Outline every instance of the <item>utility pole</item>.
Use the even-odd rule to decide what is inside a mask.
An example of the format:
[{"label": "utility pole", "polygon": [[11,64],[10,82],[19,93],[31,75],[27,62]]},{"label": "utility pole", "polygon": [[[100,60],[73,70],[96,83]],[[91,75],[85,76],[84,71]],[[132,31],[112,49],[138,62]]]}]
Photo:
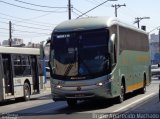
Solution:
[{"label": "utility pole", "polygon": [[140,21],[143,19],[150,19],[150,17],[136,17],[135,20],[134,24],[135,23],[137,23],[139,29],[140,25]]},{"label": "utility pole", "polygon": [[72,1],[68,0],[68,13],[69,21],[71,18],[71,2]]},{"label": "utility pole", "polygon": [[10,48],[12,45],[12,24],[10,20],[9,23],[9,42],[8,40],[9,43]]},{"label": "utility pole", "polygon": [[117,4],[111,6],[115,8],[115,17],[117,17],[117,12],[118,8],[122,7],[122,6],[126,7],[126,6],[125,2],[123,5]]},{"label": "utility pole", "polygon": [[116,0],[107,0],[103,2],[89,10],[77,17],[77,19],[81,17],[91,11],[95,9],[109,1],[118,1]]}]

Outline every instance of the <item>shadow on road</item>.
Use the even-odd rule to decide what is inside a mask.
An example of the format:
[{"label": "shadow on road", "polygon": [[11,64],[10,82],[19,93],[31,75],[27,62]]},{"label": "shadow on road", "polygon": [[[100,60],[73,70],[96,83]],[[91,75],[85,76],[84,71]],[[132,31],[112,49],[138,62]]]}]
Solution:
[{"label": "shadow on road", "polygon": [[[23,99],[18,98],[16,99],[11,99],[0,102],[0,106],[4,106],[14,104],[25,102]],[[45,100],[52,99],[51,95],[49,94],[50,95],[38,96],[33,96],[30,100],[30,101],[35,100]]]},{"label": "shadow on road", "polygon": [[[55,102],[46,104],[45,105],[41,105],[36,107],[30,108],[15,112],[11,112],[14,114],[17,114],[24,117],[31,116],[43,116],[41,115],[45,116],[48,115],[53,116],[61,114],[68,115],[75,114],[79,112],[82,112],[95,110],[108,108],[112,106],[117,104],[116,100],[115,99],[112,99],[108,100],[91,100],[78,102],[78,104],[73,108],[69,108],[66,102],[64,101]],[[139,95],[138,92],[133,92],[135,93],[130,93],[126,95],[126,100],[127,100],[136,96]]]}]

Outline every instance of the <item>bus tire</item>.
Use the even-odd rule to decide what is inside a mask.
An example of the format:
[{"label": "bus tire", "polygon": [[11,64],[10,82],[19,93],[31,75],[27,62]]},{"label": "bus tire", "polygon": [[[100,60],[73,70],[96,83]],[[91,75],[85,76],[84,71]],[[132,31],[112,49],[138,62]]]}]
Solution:
[{"label": "bus tire", "polygon": [[76,100],[71,99],[67,100],[67,103],[70,108],[74,108],[76,105],[77,104],[77,100]]},{"label": "bus tire", "polygon": [[125,97],[124,98],[125,94],[125,85],[122,81],[121,86],[121,87],[120,91],[121,89],[120,94],[118,97],[118,101],[117,99],[118,103],[122,103],[123,102]]},{"label": "bus tire", "polygon": [[24,98],[23,96],[24,100],[25,101],[26,101],[30,100],[30,87],[28,83],[24,83]]},{"label": "bus tire", "polygon": [[141,94],[145,94],[146,90],[146,80],[144,76],[143,87],[139,89],[139,91]]}]

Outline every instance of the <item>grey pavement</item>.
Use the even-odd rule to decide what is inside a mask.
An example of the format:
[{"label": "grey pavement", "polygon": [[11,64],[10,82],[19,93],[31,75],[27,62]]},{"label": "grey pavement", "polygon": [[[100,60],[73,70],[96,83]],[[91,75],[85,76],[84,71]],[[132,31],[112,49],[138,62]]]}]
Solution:
[{"label": "grey pavement", "polygon": [[[157,95],[155,95],[148,100],[143,102],[137,106],[133,108],[132,109],[127,111],[126,113],[158,113],[159,115],[159,119],[160,117],[160,104],[159,89],[158,91],[159,87],[160,81],[157,77],[157,80],[155,77],[152,82],[153,87],[149,90],[152,91],[153,91],[153,90],[157,92],[156,94]],[[157,88],[157,91],[155,89],[153,88]]]},{"label": "grey pavement", "polygon": [[152,99],[151,99],[142,105],[138,107],[138,108],[133,111],[134,112],[140,113],[138,112],[145,113],[159,113],[160,115],[160,106],[159,95],[154,96]]},{"label": "grey pavement", "polygon": [[47,78],[47,80],[45,84],[44,85],[44,91],[48,90],[49,92],[51,90],[50,83],[50,78]]}]

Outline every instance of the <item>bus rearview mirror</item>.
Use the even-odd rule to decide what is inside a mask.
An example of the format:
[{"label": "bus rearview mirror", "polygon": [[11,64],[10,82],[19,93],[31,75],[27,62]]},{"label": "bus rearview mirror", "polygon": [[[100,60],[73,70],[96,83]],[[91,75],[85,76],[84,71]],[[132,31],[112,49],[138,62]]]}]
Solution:
[{"label": "bus rearview mirror", "polygon": [[115,34],[112,34],[110,37],[108,49],[109,51],[109,53],[113,53],[113,49],[115,38]]},{"label": "bus rearview mirror", "polygon": [[115,34],[112,34],[110,38],[110,39],[113,43],[115,40]]},{"label": "bus rearview mirror", "polygon": [[54,70],[55,72],[55,67],[51,66],[51,61],[48,61],[48,63],[50,75],[53,75]]}]

